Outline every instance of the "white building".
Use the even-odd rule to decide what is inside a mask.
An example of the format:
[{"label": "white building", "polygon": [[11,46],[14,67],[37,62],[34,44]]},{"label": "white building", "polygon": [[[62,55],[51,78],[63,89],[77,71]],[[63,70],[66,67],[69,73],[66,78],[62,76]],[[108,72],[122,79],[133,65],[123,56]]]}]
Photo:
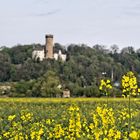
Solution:
[{"label": "white building", "polygon": [[[45,54],[44,48],[40,47],[38,47],[34,49],[32,53],[32,58],[36,60],[39,59],[41,61],[43,61],[43,59],[46,59]],[[67,58],[66,54],[62,54],[62,52],[60,49],[58,53],[54,53],[53,56],[54,59],[57,60],[61,59],[62,61],[66,61],[66,57]]]},{"label": "white building", "polygon": [[32,53],[32,58],[37,60],[39,58],[40,61],[43,61],[44,57],[44,49],[42,50],[34,50]]},{"label": "white building", "polygon": [[62,51],[60,49],[58,53],[54,53],[54,59],[56,60],[61,59],[62,61],[66,61],[66,54],[62,54]]}]

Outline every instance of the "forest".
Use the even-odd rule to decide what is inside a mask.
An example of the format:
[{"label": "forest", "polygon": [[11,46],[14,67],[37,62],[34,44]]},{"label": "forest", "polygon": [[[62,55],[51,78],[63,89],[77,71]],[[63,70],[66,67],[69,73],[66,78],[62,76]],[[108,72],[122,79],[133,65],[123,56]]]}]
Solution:
[{"label": "forest", "polygon": [[52,60],[47,59],[43,61],[32,59],[32,52],[35,46],[44,46],[40,44],[22,45],[17,45],[13,47],[9,48],[4,46],[0,48],[0,87],[4,86],[10,86],[11,88],[3,91],[1,87],[0,90],[0,96],[21,97],[61,97],[64,89],[70,90],[72,97],[100,97],[104,96],[104,93],[101,93],[99,89],[99,84],[100,80],[106,78],[110,79],[114,87],[111,96],[121,96],[121,81],[122,75],[131,70],[135,73],[138,80],[138,85],[140,80],[140,49],[135,50],[132,46],[125,47],[120,50],[118,45],[113,45],[108,49],[103,45],[94,45],[93,47],[83,44],[71,44],[67,46],[64,46],[58,43],[54,43],[54,52],[58,52],[60,50],[67,55],[67,59],[64,63],[60,58],[58,61]]}]

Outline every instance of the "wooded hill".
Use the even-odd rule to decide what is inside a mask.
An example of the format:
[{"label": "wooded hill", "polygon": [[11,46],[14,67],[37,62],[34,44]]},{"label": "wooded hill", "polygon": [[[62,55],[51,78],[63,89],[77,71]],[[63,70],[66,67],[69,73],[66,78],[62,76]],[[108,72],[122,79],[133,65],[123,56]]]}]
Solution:
[{"label": "wooded hill", "polygon": [[[2,92],[0,94],[10,96],[22,96],[45,97],[53,97],[60,96],[63,89],[69,89],[71,92],[71,96],[102,96],[98,88],[100,79],[104,78],[108,78],[112,80],[112,84],[120,83],[122,75],[131,70],[135,73],[137,77],[139,83],[140,77],[139,79],[140,71],[140,49],[136,50],[132,47],[125,47],[121,51],[117,45],[112,45],[109,50],[104,46],[100,45],[96,45],[92,47],[87,47],[89,46],[83,44],[81,45],[72,44],[66,47],[58,43],[54,44],[54,52],[58,52],[58,50],[61,50],[67,54],[67,62],[62,62],[61,60],[55,61],[57,60],[49,60],[39,61],[39,58],[37,61],[32,59],[32,52],[34,47],[39,45],[43,47],[43,46],[39,44],[27,45],[18,45],[14,47],[10,48],[6,47],[1,47],[0,56],[0,79],[1,85],[8,84],[12,83],[12,87],[10,91]],[[120,87],[116,87],[113,92],[112,96],[119,96],[120,92],[119,91]],[[62,85],[59,90],[58,85]]]}]

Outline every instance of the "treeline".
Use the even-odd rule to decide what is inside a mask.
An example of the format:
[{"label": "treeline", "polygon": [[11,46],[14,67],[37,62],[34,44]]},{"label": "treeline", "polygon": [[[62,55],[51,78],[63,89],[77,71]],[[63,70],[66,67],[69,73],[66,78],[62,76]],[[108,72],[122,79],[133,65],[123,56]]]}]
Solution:
[{"label": "treeline", "polygon": [[0,56],[0,79],[1,85],[7,84],[5,83],[11,84],[11,89],[4,92],[0,91],[0,95],[13,96],[22,96],[45,97],[61,97],[63,89],[69,89],[71,92],[71,96],[85,96],[89,97],[94,96],[98,97],[103,95],[98,88],[100,80],[105,77],[111,79],[113,84],[117,86],[113,92],[112,96],[119,96],[119,94],[115,95],[115,93],[119,93],[120,88],[119,85],[123,74],[130,70],[134,71],[136,74],[139,81],[140,69],[140,49],[136,50],[132,47],[125,47],[121,51],[117,45],[112,45],[109,50],[104,46],[100,45],[96,45],[92,47],[87,47],[89,46],[83,44],[81,45],[72,44],[66,47],[60,44],[56,43],[54,46],[54,52],[58,52],[58,50],[62,50],[62,52],[67,54],[67,61],[65,62],[58,60],[59,61],[51,60],[47,60],[41,61],[32,59],[32,54],[33,48],[39,45],[43,47],[43,46],[39,44],[27,45],[18,45],[14,47],[10,48],[5,47],[1,47]]}]

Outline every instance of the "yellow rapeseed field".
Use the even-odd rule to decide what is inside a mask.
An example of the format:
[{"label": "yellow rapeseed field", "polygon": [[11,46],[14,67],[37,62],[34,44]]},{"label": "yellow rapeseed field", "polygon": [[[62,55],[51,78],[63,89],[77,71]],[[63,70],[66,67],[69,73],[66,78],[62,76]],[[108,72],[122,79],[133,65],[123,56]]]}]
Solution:
[{"label": "yellow rapeseed field", "polygon": [[61,98],[55,99],[47,98],[0,98],[0,140],[46,140],[50,139],[55,140],[55,139],[68,140],[125,140],[129,139],[136,140],[140,140],[140,99],[131,99],[131,132],[129,132],[128,125],[128,120],[130,120],[129,115],[128,102],[127,98],[123,99],[109,98],[106,103],[106,98],[75,98],[65,99]]}]

